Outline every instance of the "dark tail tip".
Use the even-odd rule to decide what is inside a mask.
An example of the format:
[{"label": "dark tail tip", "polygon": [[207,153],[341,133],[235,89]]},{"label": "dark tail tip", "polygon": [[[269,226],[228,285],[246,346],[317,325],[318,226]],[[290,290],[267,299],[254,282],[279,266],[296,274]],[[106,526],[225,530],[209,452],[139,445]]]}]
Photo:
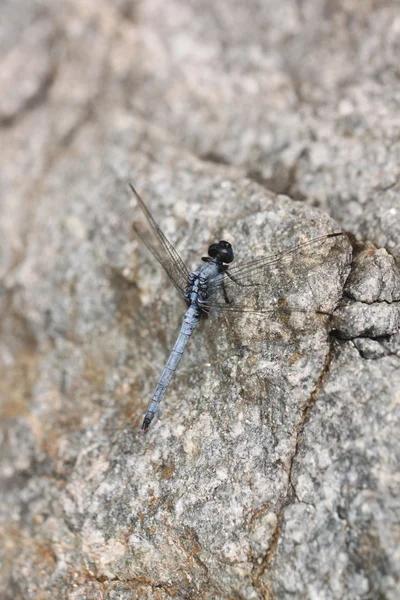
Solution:
[{"label": "dark tail tip", "polygon": [[145,432],[147,431],[150,425],[151,421],[151,419],[147,417],[145,417],[143,422],[142,425],[141,429]]}]

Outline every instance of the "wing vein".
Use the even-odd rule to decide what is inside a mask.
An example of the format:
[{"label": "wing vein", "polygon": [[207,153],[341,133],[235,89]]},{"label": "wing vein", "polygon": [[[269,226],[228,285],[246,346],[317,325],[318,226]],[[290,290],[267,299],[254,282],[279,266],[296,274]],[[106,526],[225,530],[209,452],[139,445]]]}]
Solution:
[{"label": "wing vein", "polygon": [[185,290],[187,281],[189,276],[189,272],[179,254],[163,233],[159,227],[142,199],[131,183],[129,185],[137,200],[154,233],[164,250],[169,261],[169,265],[164,261],[159,253],[151,243],[145,239],[145,237],[140,231],[136,224],[132,225],[136,234],[162,266],[170,279],[178,290],[183,294]]}]

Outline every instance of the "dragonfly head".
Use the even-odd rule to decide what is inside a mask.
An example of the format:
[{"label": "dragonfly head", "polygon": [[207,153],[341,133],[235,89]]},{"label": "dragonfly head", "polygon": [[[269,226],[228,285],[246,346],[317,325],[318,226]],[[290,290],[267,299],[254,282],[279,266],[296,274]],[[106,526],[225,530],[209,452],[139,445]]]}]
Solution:
[{"label": "dragonfly head", "polygon": [[208,256],[212,258],[219,258],[222,263],[231,263],[234,258],[233,250],[231,244],[226,241],[222,240],[217,243],[211,244],[208,249]]}]

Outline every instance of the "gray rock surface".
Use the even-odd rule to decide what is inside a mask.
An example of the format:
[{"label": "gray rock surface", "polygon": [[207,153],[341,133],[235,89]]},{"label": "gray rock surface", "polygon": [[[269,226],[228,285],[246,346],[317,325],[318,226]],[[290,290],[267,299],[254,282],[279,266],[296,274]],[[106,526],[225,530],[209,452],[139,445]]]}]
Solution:
[{"label": "gray rock surface", "polygon": [[[68,0],[59,5],[48,0],[6,0],[0,6],[0,127],[1,132],[0,211],[0,598],[6,600],[260,599],[363,600],[399,598],[399,499],[400,279],[396,261],[400,253],[398,40],[400,24],[396,2],[202,2],[118,0],[114,3]],[[176,336],[184,308],[158,266],[134,238],[130,226],[137,213],[125,183],[132,179],[188,265],[195,268],[209,243],[224,236],[233,241],[237,260],[289,248],[302,241],[341,228],[352,235],[299,260],[299,270],[286,268],[283,280],[273,272],[267,284],[270,297],[311,312],[282,313],[256,324],[261,341],[256,342],[248,318],[222,324],[217,336],[213,320],[196,332],[165,399],[160,417],[145,437],[138,431],[146,405]]]}]

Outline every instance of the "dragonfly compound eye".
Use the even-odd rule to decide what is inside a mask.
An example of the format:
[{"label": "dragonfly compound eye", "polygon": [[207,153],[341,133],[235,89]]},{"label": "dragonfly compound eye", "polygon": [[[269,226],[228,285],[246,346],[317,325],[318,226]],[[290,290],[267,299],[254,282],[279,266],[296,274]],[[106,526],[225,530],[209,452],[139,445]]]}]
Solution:
[{"label": "dragonfly compound eye", "polygon": [[230,243],[226,241],[222,240],[218,243],[215,243],[209,246],[208,250],[208,254],[211,258],[220,257],[223,263],[229,263],[233,261],[234,257],[232,247]]}]

